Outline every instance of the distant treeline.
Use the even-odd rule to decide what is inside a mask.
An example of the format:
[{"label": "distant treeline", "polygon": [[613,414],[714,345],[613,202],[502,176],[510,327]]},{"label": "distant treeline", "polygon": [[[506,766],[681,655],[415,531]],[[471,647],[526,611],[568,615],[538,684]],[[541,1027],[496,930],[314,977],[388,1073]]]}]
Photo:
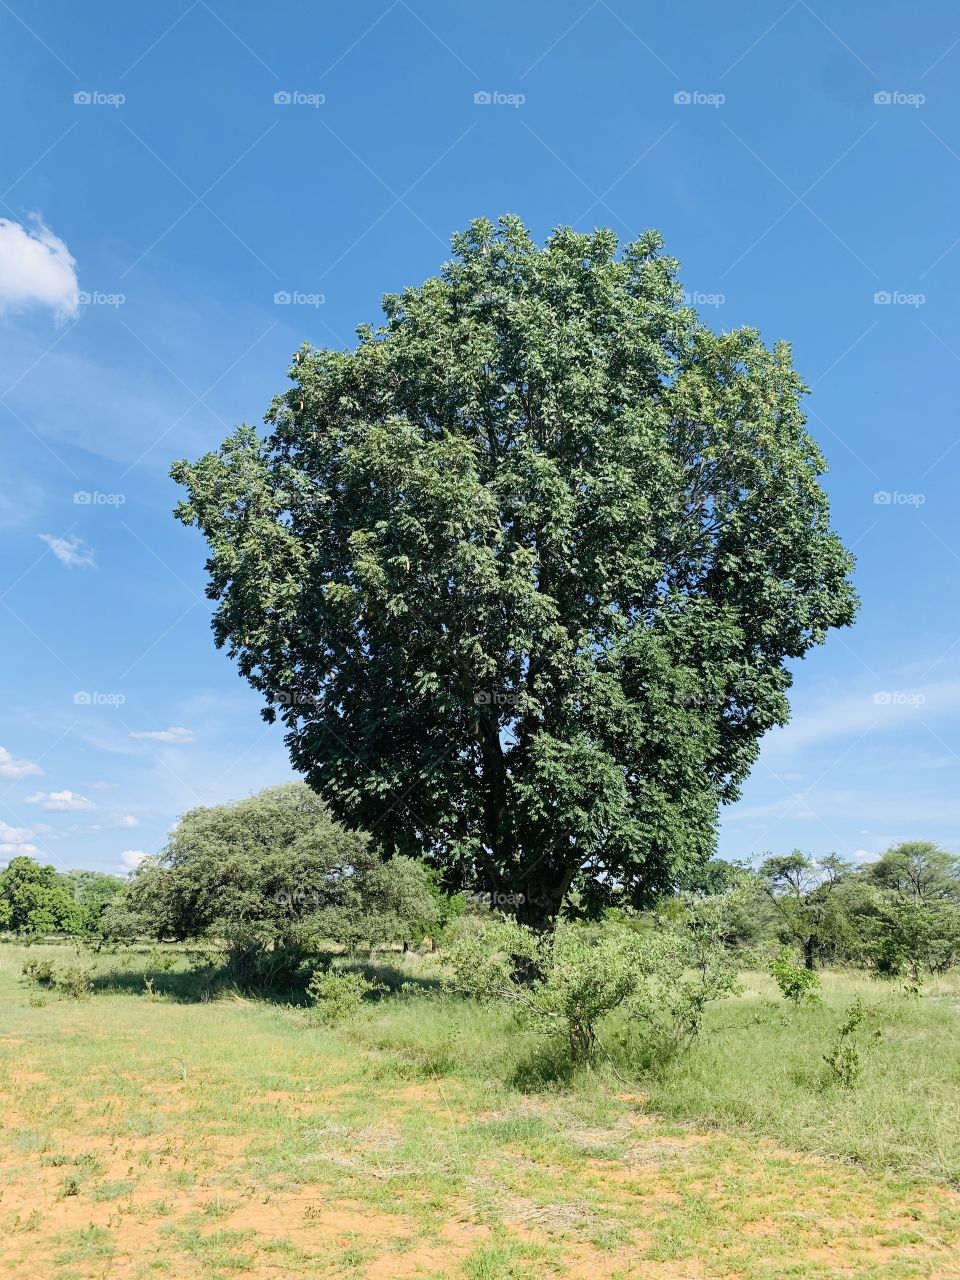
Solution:
[{"label": "distant treeline", "polygon": [[[443,937],[452,921],[466,914],[512,913],[513,901],[485,891],[485,885],[451,886],[423,861],[403,856],[382,860],[369,837],[337,824],[308,786],[297,783],[269,789],[236,804],[194,809],[180,820],[162,853],[144,860],[129,878],[88,871],[60,872],[27,856],[14,857],[0,874],[0,929],[28,940],[59,934],[112,945],[148,938],[163,941],[208,940],[224,945],[234,968],[252,979],[262,970],[294,970],[320,941],[335,941],[350,950]],[[759,868],[713,859],[659,900],[653,911],[661,918],[696,896],[706,899],[729,895],[724,943],[743,952],[744,967],[772,947],[787,946],[808,969],[825,964],[857,965],[881,975],[922,980],[924,974],[942,973],[960,961],[960,859],[930,842],[911,841],[895,845],[875,861],[858,866],[833,855],[817,861],[799,852],[765,858]],[[563,914],[576,919],[591,915],[573,888]],[[607,905],[602,913],[642,925],[645,913]]]}]

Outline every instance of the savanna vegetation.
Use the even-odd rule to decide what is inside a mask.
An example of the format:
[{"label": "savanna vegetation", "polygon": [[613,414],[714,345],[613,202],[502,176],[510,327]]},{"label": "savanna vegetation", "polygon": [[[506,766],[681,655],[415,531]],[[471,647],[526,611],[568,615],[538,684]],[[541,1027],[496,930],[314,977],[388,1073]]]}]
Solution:
[{"label": "savanna vegetation", "polygon": [[361,328],[355,352],[300,350],[262,438],[243,426],[215,452],[173,468],[187,493],[177,515],[206,535],[214,635],[279,720],[301,781],[183,814],[163,848],[124,879],[12,859],[0,876],[0,1062],[9,1093],[0,1116],[0,1256],[9,1277],[444,1276],[473,1277],[926,1277],[958,1275],[960,1164],[960,861],[931,842],[903,841],[864,866],[790,851],[741,865],[713,858],[719,806],[736,798],[768,727],[787,721],[791,663],[855,616],[850,557],[830,527],[819,450],[804,429],[801,382],[784,344],[768,350],[752,329],[714,335],[683,302],[674,263],[651,233],[619,252],[613,233],[558,231],[539,249],[516,218],[472,224],[439,277],[384,300],[385,324]]},{"label": "savanna vegetation", "polygon": [[525,1276],[579,1274],[726,1275],[943,1276],[960,1239],[958,1054],[960,865],[930,843],[903,843],[862,868],[792,852],[752,868],[711,861],[641,911],[622,900],[589,920],[578,903],[548,931],[530,928],[509,901],[441,889],[435,869],[403,854],[386,860],[371,839],[342,827],[303,783],[183,815],[164,850],[123,879],[66,874],[17,857],[0,876],[8,945],[0,947],[1,1063],[11,1092],[3,1111],[0,1194],[5,1275],[66,1277],[265,1274]]}]

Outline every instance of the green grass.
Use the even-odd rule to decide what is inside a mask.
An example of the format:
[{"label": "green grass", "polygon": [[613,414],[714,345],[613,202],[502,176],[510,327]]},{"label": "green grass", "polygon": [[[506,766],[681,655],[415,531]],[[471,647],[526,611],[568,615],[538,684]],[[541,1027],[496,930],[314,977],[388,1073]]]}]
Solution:
[{"label": "green grass", "polygon": [[[789,1010],[762,977],[749,978],[745,995],[713,1010],[705,1035],[690,1057],[634,1079],[611,1026],[603,1034],[617,1064],[570,1076],[547,1046],[517,1032],[505,1010],[480,1008],[439,993],[435,958],[399,958],[376,975],[394,990],[335,1029],[311,1024],[302,1007],[243,998],[209,971],[197,976],[183,951],[161,962],[148,950],[97,957],[90,998],[75,1000],[53,991],[44,1007],[29,1004],[33,987],[19,978],[25,949],[0,945],[0,1080],[7,1083],[0,1114],[0,1274],[7,1280],[95,1280],[116,1274],[125,1280],[340,1276],[385,1277],[704,1277],[902,1280],[950,1275],[960,1238],[960,1201],[949,1186],[960,1170],[957,1106],[957,984],[945,982],[918,1001],[849,975],[826,975],[822,1008]],[[844,1011],[857,993],[879,1012],[883,1036],[866,1050],[864,1083],[850,1091],[825,1084],[823,1056]],[[69,948],[32,949],[68,964],[77,962]]]},{"label": "green grass", "polygon": [[[651,1107],[663,1113],[771,1136],[795,1149],[848,1158],[874,1169],[895,1171],[960,1185],[960,987],[954,978],[932,983],[922,998],[908,997],[896,986],[857,975],[824,973],[822,1004],[794,1008],[778,997],[773,982],[761,975],[747,975],[744,997],[712,1009],[704,1036],[694,1053],[662,1068],[648,1080]],[[864,1069],[860,1084],[849,1090],[834,1084],[824,1058],[847,1008],[858,995],[867,1007],[868,1017],[857,1039]]]}]

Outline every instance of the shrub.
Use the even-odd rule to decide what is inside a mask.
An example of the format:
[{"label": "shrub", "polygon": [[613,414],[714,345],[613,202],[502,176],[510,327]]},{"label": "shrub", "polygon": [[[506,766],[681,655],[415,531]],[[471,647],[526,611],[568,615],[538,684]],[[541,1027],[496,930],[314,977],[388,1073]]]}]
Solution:
[{"label": "shrub", "polygon": [[367,995],[387,989],[383,984],[369,981],[363,974],[353,971],[318,970],[313,973],[306,992],[314,1002],[311,1014],[316,1020],[328,1024],[338,1023],[357,1015]]},{"label": "shrub", "polygon": [[[863,1069],[861,1047],[855,1040],[855,1034],[867,1017],[868,1011],[858,996],[847,1011],[845,1018],[839,1027],[834,1041],[829,1051],[823,1057],[829,1069],[829,1082],[845,1088],[852,1088],[861,1080]],[[880,1038],[882,1032],[876,1028],[872,1036],[876,1040]]]},{"label": "shrub", "polygon": [[81,1000],[87,998],[92,992],[92,976],[90,970],[78,965],[71,965],[64,968],[56,976],[56,985],[65,995],[75,1000]]},{"label": "shrub", "polygon": [[55,980],[55,967],[53,961],[49,959],[31,959],[24,962],[22,966],[22,974],[40,985],[48,987],[53,985]]},{"label": "shrub", "polygon": [[597,1031],[603,1019],[618,1010],[626,1016],[625,1042],[639,1037],[646,1052],[671,1053],[688,1044],[699,1033],[706,1004],[736,990],[734,961],[717,936],[710,913],[717,908],[689,903],[670,920],[659,919],[644,933],[621,921],[609,920],[593,928],[563,922],[553,935],[538,934],[512,919],[464,917],[449,952],[449,987],[477,999],[507,1002],[514,1008],[522,1024],[563,1044],[571,1062],[576,1065],[592,1062],[602,1047]]},{"label": "shrub", "polygon": [[806,967],[796,964],[788,948],[782,948],[771,965],[771,973],[777,983],[784,998],[798,1005],[805,1003],[817,1003],[820,999],[821,983],[817,974]]}]

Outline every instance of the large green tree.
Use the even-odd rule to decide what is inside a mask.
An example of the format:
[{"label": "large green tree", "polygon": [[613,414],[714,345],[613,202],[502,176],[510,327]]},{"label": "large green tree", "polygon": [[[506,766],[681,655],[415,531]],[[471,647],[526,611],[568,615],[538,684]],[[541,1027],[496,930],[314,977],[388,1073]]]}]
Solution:
[{"label": "large green tree", "polygon": [[652,231],[622,250],[609,229],[583,235],[559,228],[540,249],[516,217],[480,222],[454,238],[454,259],[420,287],[384,297],[384,325],[360,327],[355,351],[301,349],[294,358],[291,389],[272,403],[265,440],[243,425],[216,452],[172,468],[188,494],[177,515],[206,534],[215,637],[285,725],[292,760],[340,819],[372,830],[389,850],[424,852],[457,883],[519,898],[521,916],[536,924],[553,919],[572,885],[585,908],[597,907],[612,889],[643,901],[712,852],[718,805],[736,797],[765,730],[788,719],[789,663],[854,617],[850,556],[830,529],[821,455],[804,427],[801,383],[785,343],[768,350],[751,328],[715,335],[683,303],[676,266]]},{"label": "large green tree", "polygon": [[60,932],[74,934],[82,932],[85,924],[85,912],[74,898],[69,881],[51,865],[38,863],[30,856],[20,855],[12,858],[0,874],[0,929],[7,929],[25,936],[38,938],[50,933]]}]

